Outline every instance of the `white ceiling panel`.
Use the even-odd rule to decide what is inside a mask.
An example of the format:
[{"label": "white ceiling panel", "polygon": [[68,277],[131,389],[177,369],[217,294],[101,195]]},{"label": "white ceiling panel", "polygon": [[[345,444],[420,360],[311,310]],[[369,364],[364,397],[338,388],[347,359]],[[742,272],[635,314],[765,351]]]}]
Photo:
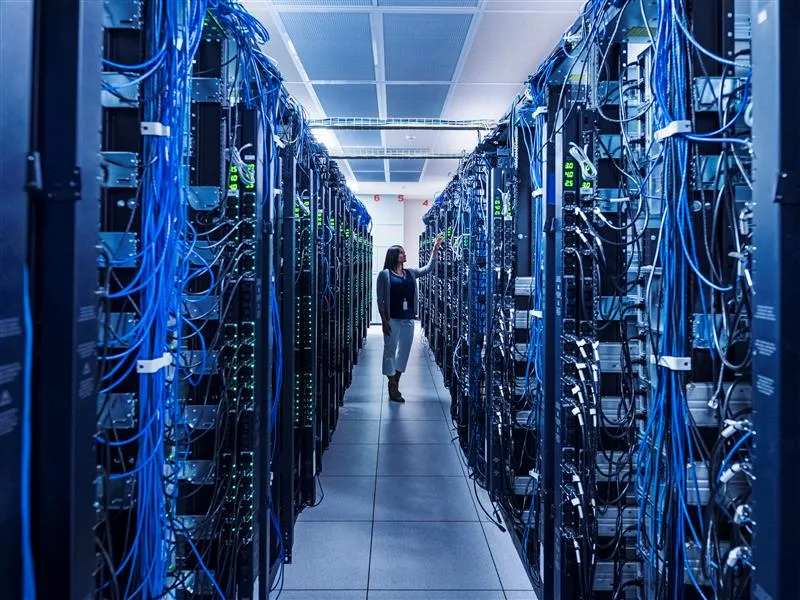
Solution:
[{"label": "white ceiling panel", "polygon": [[523,91],[523,81],[518,82],[520,83],[489,86],[477,83],[463,84],[459,83],[453,86],[452,94],[444,114],[447,119],[472,119],[476,118],[497,119],[503,116],[508,110],[513,100],[517,94]]},{"label": "white ceiling panel", "polygon": [[[537,68],[543,57],[547,55],[559,39],[563,31],[574,19],[575,14],[507,13],[497,12],[484,15],[466,60],[460,83],[514,83],[518,84]],[[503,60],[498,60],[497,56],[502,56]]]}]

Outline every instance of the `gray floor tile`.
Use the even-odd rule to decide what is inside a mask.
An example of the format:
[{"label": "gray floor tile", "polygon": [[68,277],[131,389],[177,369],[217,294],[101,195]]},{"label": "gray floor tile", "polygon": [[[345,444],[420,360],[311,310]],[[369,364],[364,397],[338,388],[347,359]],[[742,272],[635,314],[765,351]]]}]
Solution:
[{"label": "gray floor tile", "polygon": [[452,476],[463,475],[457,454],[450,444],[426,444],[422,445],[406,444],[387,444],[381,446],[378,458],[378,468],[377,472],[379,476]]},{"label": "gray floor tile", "polygon": [[[492,521],[494,513],[493,507],[487,491],[478,485],[477,486],[473,480],[468,479],[468,488],[478,514],[481,521]],[[480,505],[478,502],[480,499]]]},{"label": "gray floor tile", "polygon": [[329,476],[321,475],[319,480],[318,495],[320,488],[325,493],[319,506],[305,508],[299,517],[299,521],[372,521],[375,491],[375,477]]},{"label": "gray floor tile", "polygon": [[523,565],[518,553],[508,532],[501,531],[490,523],[482,523],[487,540],[504,589],[520,591],[533,591],[532,585]]},{"label": "gray floor tile", "polygon": [[502,591],[468,591],[464,590],[452,591],[412,591],[408,590],[388,591],[371,590],[369,592],[369,600],[505,600],[506,597]]},{"label": "gray floor tile", "polygon": [[380,444],[436,444],[449,443],[452,438],[451,431],[445,421],[421,421],[397,420],[381,422]]},{"label": "gray floor tile", "polygon": [[369,387],[350,388],[345,394],[344,401],[345,404],[352,403],[371,403],[380,404],[383,397],[383,391],[381,387],[374,385]]},{"label": "gray floor tile", "polygon": [[[306,522],[295,528],[295,539],[293,549],[293,564],[285,566],[285,589],[298,589],[352,590],[367,589],[370,555],[370,539],[372,524],[367,522]],[[331,541],[335,539],[336,551],[331,551]]]},{"label": "gray floor tile", "polygon": [[380,402],[354,402],[346,399],[344,406],[340,407],[340,419],[347,420],[378,420],[381,418],[382,406]]},{"label": "gray floor tile", "polygon": [[332,476],[375,476],[378,457],[378,444],[333,444],[324,454],[322,460],[322,474]]},{"label": "gray floor tile", "polygon": [[445,413],[440,403],[426,402],[416,402],[396,403],[387,401],[384,405],[381,417],[382,421],[405,420],[425,420],[440,421],[445,419]]},{"label": "gray floor tile", "polygon": [[440,403],[440,396],[432,385],[425,385],[427,386],[407,384],[401,380],[399,388],[406,402],[429,402]]},{"label": "gray floor tile", "polygon": [[449,477],[378,477],[375,500],[375,521],[478,521],[478,516],[473,505],[463,476]]},{"label": "gray floor tile", "polygon": [[500,582],[479,523],[448,523],[442,522],[420,523],[374,522],[372,556],[370,572],[370,588],[385,590],[501,590]]},{"label": "gray floor tile", "polygon": [[360,393],[364,391],[381,391],[387,380],[383,376],[379,376],[379,371],[374,374],[372,374],[354,377],[349,388],[346,392],[351,391],[356,391]]},{"label": "gray floor tile", "polygon": [[344,420],[339,422],[333,434],[332,445],[351,444],[373,444],[378,442],[380,423],[374,420]]},{"label": "gray floor tile", "polygon": [[[536,592],[530,591],[517,591],[505,590],[505,596],[507,600],[537,600]],[[371,598],[371,592],[370,595]]]},{"label": "gray floor tile", "polygon": [[367,596],[367,590],[362,590],[358,591],[354,590],[339,591],[323,590],[284,590],[280,595],[279,600],[366,600]]}]

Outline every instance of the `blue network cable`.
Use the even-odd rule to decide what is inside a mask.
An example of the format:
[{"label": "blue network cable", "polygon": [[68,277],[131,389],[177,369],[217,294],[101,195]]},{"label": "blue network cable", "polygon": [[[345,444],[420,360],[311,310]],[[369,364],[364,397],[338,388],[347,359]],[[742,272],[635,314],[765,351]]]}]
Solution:
[{"label": "blue network cable", "polygon": [[32,422],[32,408],[33,344],[34,336],[30,294],[29,271],[27,265],[23,269],[23,303],[25,330],[24,387],[24,397],[22,427],[22,432],[20,499],[22,539],[23,585],[23,600],[36,600],[35,566],[33,552],[30,509],[31,505],[30,491],[31,486]]}]

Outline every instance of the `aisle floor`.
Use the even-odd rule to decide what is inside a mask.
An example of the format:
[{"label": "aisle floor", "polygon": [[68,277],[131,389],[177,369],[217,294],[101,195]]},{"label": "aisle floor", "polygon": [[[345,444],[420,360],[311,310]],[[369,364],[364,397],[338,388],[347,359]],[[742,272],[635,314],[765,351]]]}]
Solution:
[{"label": "aisle floor", "polygon": [[282,600],[536,600],[510,536],[493,525],[476,502],[477,497],[491,511],[487,495],[481,489],[476,496],[472,482],[467,479],[463,456],[451,430],[449,395],[420,331],[416,334],[408,369],[400,381],[406,404],[390,403],[381,370],[382,340],[380,328],[372,327],[356,368],[352,387],[347,391],[340,421],[329,450],[325,453],[320,481],[325,497],[319,506],[302,511],[295,529],[294,560],[285,569]]}]

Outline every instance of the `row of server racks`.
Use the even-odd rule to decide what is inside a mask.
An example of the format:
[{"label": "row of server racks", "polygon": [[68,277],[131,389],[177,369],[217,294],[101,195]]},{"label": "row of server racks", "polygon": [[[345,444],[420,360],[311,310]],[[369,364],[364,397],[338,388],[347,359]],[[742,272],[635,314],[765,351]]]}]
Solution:
[{"label": "row of server racks", "polygon": [[790,340],[796,319],[781,310],[795,288],[795,277],[783,270],[793,259],[797,219],[796,153],[779,142],[798,128],[781,117],[779,100],[790,98],[782,65],[798,57],[784,42],[793,21],[783,3],[674,0],[660,3],[591,2],[533,76],[502,122],[461,163],[457,173],[426,216],[420,252],[428,251],[439,232],[448,239],[432,276],[421,283],[421,323],[452,396],[452,418],[473,479],[489,493],[486,511],[509,529],[539,599],[788,598],[797,596],[796,551],[797,517],[791,501],[797,486],[781,474],[796,454],[789,429],[797,425],[791,369],[798,348]]},{"label": "row of server racks", "polygon": [[2,95],[2,201],[0,205],[0,464],[3,597],[84,599],[191,598],[267,599],[281,588],[283,565],[292,560],[294,523],[300,511],[319,502],[316,483],[370,319],[372,242],[367,211],[348,188],[336,164],[310,134],[301,107],[284,90],[278,70],[259,48],[269,35],[239,2],[162,2],[158,0],[64,1],[0,3],[3,72]]}]

